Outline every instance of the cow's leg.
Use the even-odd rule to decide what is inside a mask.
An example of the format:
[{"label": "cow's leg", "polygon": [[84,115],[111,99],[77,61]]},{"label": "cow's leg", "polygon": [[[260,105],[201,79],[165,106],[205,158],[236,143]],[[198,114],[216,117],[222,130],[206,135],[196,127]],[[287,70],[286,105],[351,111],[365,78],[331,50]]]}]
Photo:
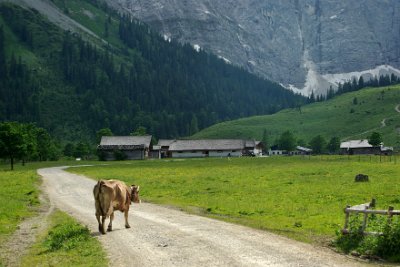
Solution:
[{"label": "cow's leg", "polygon": [[103,214],[102,219],[101,227],[99,226],[100,229],[99,229],[102,234],[106,234],[104,227],[105,225],[106,215],[105,217]]},{"label": "cow's leg", "polygon": [[130,228],[130,226],[128,222],[128,215],[129,209],[126,209],[124,213],[125,219],[125,226],[126,228]]},{"label": "cow's leg", "polygon": [[107,231],[112,231],[112,222],[114,218],[114,212],[112,212],[110,216],[110,222],[108,226]]},{"label": "cow's leg", "polygon": [[100,220],[100,215],[97,211],[96,214],[96,218],[98,222],[98,226],[99,232],[102,232],[102,229],[101,231],[102,227],[102,224]]}]

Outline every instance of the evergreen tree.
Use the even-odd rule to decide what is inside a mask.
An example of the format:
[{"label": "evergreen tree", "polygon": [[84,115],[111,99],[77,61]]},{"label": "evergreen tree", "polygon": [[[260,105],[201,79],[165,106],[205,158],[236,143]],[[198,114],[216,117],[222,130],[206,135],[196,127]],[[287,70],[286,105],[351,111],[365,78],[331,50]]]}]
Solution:
[{"label": "evergreen tree", "polygon": [[279,139],[278,143],[281,150],[285,150],[289,152],[292,151],[294,151],[296,147],[296,140],[292,132],[288,131],[284,131],[286,132],[282,133]]},{"label": "evergreen tree", "polygon": [[368,138],[368,140],[369,144],[375,147],[378,146],[380,146],[382,142],[382,138],[381,134],[377,132],[373,132]]},{"label": "evergreen tree", "polygon": [[340,148],[340,139],[337,137],[332,137],[328,143],[327,146],[328,151],[333,154],[333,153],[337,153]]},{"label": "evergreen tree", "polygon": [[310,141],[311,150],[312,149],[314,154],[320,154],[324,152],[326,147],[326,140],[320,135],[316,136]]},{"label": "evergreen tree", "polygon": [[364,79],[363,76],[360,76],[358,82],[358,89],[361,89],[365,87],[364,83]]},{"label": "evergreen tree", "polygon": [[198,126],[198,120],[195,114],[194,116],[193,114],[192,119],[190,125],[190,127],[189,134],[192,135],[198,132],[199,131]]}]

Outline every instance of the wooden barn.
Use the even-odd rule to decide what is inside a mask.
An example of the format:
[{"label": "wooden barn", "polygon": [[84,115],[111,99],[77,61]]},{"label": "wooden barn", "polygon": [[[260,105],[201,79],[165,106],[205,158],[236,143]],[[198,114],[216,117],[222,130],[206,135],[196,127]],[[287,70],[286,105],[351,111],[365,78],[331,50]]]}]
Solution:
[{"label": "wooden barn", "polygon": [[258,141],[251,141],[239,139],[204,139],[202,140],[160,140],[157,146],[161,146],[161,151],[162,157],[183,158],[215,157],[238,157],[248,155],[261,155],[261,153],[263,146],[262,142]]},{"label": "wooden barn", "polygon": [[149,153],[150,149],[152,136],[148,135],[149,136],[103,136],[100,143],[98,147],[98,151],[100,159],[105,160],[122,160],[145,159],[149,157]]},{"label": "wooden barn", "polygon": [[350,140],[348,141],[342,142],[340,146],[340,153],[342,154],[355,155],[376,155],[383,154],[388,155],[392,153],[394,148],[390,147],[386,147],[382,144],[379,146],[373,146],[369,144],[368,140]]}]

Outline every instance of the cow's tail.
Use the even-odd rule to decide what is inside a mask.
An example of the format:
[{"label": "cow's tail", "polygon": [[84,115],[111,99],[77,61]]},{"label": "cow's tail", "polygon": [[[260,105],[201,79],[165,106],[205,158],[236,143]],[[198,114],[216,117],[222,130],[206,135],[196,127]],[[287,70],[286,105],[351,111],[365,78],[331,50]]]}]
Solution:
[{"label": "cow's tail", "polygon": [[100,212],[101,216],[105,216],[107,214],[104,212],[104,208],[102,206],[101,196],[102,192],[102,187],[104,183],[103,179],[102,181],[101,179],[96,185],[93,192],[94,194],[95,201],[96,205],[96,208],[98,208]]}]

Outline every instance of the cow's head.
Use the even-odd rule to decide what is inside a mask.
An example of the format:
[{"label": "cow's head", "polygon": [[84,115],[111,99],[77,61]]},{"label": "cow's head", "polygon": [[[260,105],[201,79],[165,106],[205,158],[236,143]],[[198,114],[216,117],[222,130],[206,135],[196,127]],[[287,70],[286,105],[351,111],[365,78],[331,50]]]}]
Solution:
[{"label": "cow's head", "polygon": [[139,196],[139,191],[140,187],[137,185],[131,185],[131,202],[138,203],[140,203],[141,202]]}]

